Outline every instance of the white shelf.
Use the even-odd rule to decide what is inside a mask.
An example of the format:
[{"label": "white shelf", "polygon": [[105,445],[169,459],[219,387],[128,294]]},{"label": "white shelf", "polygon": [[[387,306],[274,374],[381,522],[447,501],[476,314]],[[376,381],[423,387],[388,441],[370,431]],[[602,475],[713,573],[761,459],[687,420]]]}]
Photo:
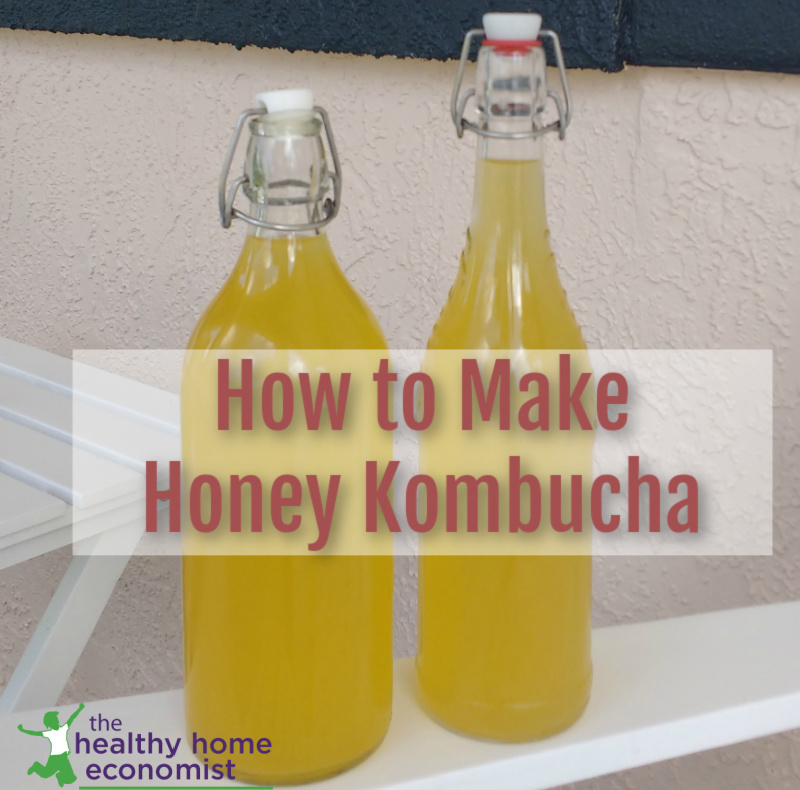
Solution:
[{"label": "white shelf", "polygon": [[178,396],[101,371],[73,365],[72,360],[0,337],[0,570],[73,542],[73,521],[81,523],[81,553],[74,556],[0,697],[0,713],[55,703],[69,678],[123,570],[143,528],[144,459],[178,456]]},{"label": "white shelf", "polygon": [[[417,707],[412,660],[397,661],[393,720],[388,736],[376,753],[356,768],[334,779],[308,786],[324,790],[538,790],[795,728],[800,724],[800,601],[596,630],[594,640],[595,683],[591,701],[582,719],[569,730],[549,740],[525,745],[496,745],[459,737],[437,726]],[[182,738],[181,749],[172,762],[189,762],[192,758],[184,737],[182,692],[175,691],[90,703],[73,726],[72,741],[76,730],[86,735],[89,717],[97,713],[122,719],[122,730]],[[21,721],[27,728],[40,727],[42,714],[34,711],[0,719],[0,764],[6,777],[24,777],[29,764],[42,757],[41,741],[12,732]],[[86,781],[85,768],[89,763],[110,760],[137,762],[143,757],[90,757],[73,754],[71,760],[79,779],[75,787],[110,783]],[[182,786],[172,779],[150,786]],[[210,787],[228,782],[201,782]]]}]

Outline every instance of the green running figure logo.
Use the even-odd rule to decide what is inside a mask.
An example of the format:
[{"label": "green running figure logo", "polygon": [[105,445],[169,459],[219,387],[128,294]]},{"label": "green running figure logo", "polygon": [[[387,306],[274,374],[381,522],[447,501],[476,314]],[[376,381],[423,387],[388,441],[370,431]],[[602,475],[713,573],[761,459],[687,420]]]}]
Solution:
[{"label": "green running figure logo", "polygon": [[41,731],[25,730],[22,725],[18,725],[19,731],[27,735],[45,737],[51,742],[51,753],[46,765],[36,761],[27,771],[28,775],[35,773],[44,778],[55,775],[60,787],[74,783],[77,779],[69,760],[70,749],[68,742],[68,732],[72,723],[85,706],[82,702],[75,712],[70,716],[65,724],[60,725],[57,711],[53,711],[46,713],[43,718],[43,723],[48,729]]}]

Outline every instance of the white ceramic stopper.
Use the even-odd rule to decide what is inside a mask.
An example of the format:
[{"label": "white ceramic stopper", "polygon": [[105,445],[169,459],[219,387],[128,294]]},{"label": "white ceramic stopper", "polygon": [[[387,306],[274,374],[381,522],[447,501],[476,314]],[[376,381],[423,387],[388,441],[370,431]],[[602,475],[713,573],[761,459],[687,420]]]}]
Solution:
[{"label": "white ceramic stopper", "polygon": [[314,106],[313,92],[309,89],[287,89],[264,92],[256,95],[256,105],[265,107],[270,114],[288,111],[312,111]]},{"label": "white ceramic stopper", "polygon": [[501,41],[532,41],[538,38],[542,22],[541,15],[533,13],[498,13],[494,12],[483,15],[483,26],[486,39]]}]

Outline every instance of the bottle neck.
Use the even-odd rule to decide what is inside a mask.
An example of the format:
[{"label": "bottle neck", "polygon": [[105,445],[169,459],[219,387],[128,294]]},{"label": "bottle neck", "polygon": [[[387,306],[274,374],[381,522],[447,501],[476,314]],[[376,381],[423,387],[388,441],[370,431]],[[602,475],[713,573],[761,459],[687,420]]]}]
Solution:
[{"label": "bottle neck", "polygon": [[249,235],[271,238],[309,237],[319,235],[320,230],[299,230],[302,226],[318,221],[325,216],[324,204],[330,188],[330,180],[321,133],[321,122],[310,113],[290,112],[253,120],[250,128],[251,134],[245,165],[245,182],[244,191],[250,201],[250,215],[260,221],[286,227],[281,230],[263,228],[255,225],[249,225]]},{"label": "bottle neck", "polygon": [[509,233],[547,233],[547,224],[541,139],[501,140],[482,138],[478,146],[471,226],[472,232]]},{"label": "bottle neck", "polygon": [[[480,136],[477,151],[476,181],[473,208],[473,225],[489,225],[502,232],[513,232],[523,227],[546,231],[546,221],[542,162],[543,146],[542,137],[498,137]],[[489,133],[504,135],[523,135],[541,127],[546,99],[546,63],[542,48],[538,46],[504,48],[484,45],[479,52],[476,79],[477,106],[480,114],[479,125]]]},{"label": "bottle neck", "polygon": [[[249,212],[251,216],[261,221],[273,224],[299,226],[315,220],[322,216],[322,201],[318,201],[309,207],[293,205],[286,206],[276,205],[267,205],[250,201]],[[291,239],[314,237],[324,234],[324,229],[308,230],[274,230],[248,224],[247,236],[275,239]]]},{"label": "bottle neck", "polygon": [[[541,160],[543,156],[543,137],[507,138],[501,138],[478,136],[477,159],[483,159],[509,161],[524,161]],[[503,134],[509,134],[530,131],[531,127],[530,117],[506,117],[490,115],[485,122],[485,128],[490,131]]]}]

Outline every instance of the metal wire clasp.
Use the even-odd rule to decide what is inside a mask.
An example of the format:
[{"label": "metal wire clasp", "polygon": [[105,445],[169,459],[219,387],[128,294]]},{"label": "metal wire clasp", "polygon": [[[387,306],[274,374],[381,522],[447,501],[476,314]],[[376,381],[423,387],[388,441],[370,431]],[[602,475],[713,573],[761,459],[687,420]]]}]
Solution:
[{"label": "metal wire clasp", "polygon": [[341,203],[342,180],[340,162],[327,111],[316,105],[313,110],[321,118],[333,166],[333,171],[329,176],[333,184],[333,198],[326,198],[323,204],[323,215],[320,219],[306,223],[293,225],[271,223],[252,216],[234,207],[237,192],[248,180],[246,175],[239,176],[228,185],[230,170],[245,124],[249,119],[267,114],[266,108],[247,109],[239,116],[227,151],[219,181],[218,196],[221,223],[224,228],[229,228],[234,217],[258,227],[279,232],[300,232],[317,230],[327,225],[337,216]]},{"label": "metal wire clasp", "polygon": [[571,102],[564,61],[559,37],[553,30],[540,30],[538,40],[549,39],[552,43],[561,82],[563,98],[556,91],[548,90],[547,95],[555,103],[558,113],[558,119],[544,127],[526,132],[511,133],[492,131],[483,128],[465,119],[464,114],[468,100],[476,94],[475,89],[470,89],[460,96],[465,69],[473,40],[477,37],[485,35],[483,29],[476,28],[467,32],[462,47],[458,69],[451,97],[451,115],[456,128],[458,137],[462,138],[465,128],[481,136],[494,138],[515,139],[534,138],[556,130],[560,139],[564,139],[571,117]]}]

